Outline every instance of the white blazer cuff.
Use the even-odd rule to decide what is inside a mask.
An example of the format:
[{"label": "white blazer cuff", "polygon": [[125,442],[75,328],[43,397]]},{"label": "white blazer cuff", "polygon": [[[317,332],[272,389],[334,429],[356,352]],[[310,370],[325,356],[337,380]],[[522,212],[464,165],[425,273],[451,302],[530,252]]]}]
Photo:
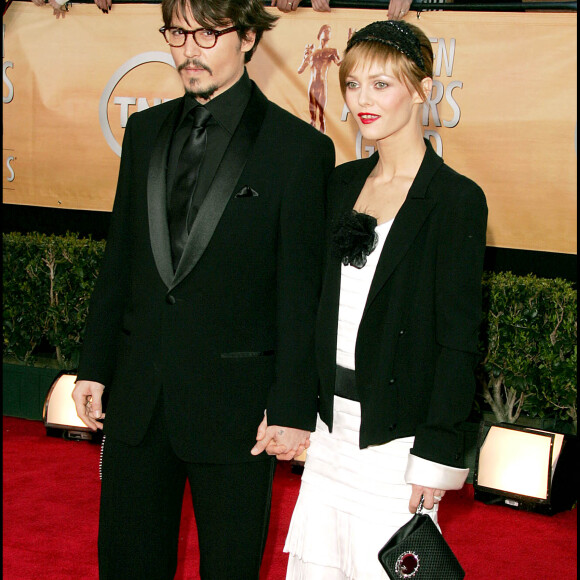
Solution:
[{"label": "white blazer cuff", "polygon": [[405,482],[408,484],[414,484],[435,489],[448,490],[457,490],[462,488],[469,473],[469,468],[457,468],[438,463],[410,454],[409,454],[407,466],[405,474]]}]

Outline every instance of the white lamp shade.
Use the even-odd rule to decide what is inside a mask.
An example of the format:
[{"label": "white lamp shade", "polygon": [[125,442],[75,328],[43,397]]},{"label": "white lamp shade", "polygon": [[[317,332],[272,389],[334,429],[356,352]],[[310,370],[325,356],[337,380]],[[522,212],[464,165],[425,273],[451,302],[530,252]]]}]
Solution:
[{"label": "white lamp shade", "polygon": [[510,507],[544,513],[549,515],[572,507],[577,499],[577,482],[576,469],[578,444],[576,436],[536,429],[519,425],[505,424],[493,424],[481,422],[474,479],[474,499],[489,503],[502,503]]},{"label": "white lamp shade", "polygon": [[45,403],[43,417],[45,426],[51,428],[83,430],[91,431],[81,420],[77,415],[74,402],[72,398],[72,393],[75,385],[76,375],[62,373],[55,380],[48,393]]},{"label": "white lamp shade", "polygon": [[[549,485],[553,472],[564,438],[563,434],[553,434],[548,432],[531,430],[525,431],[503,428],[494,424],[490,429],[479,453],[478,474],[478,485],[485,487],[541,499],[548,499]],[[552,466],[548,459],[552,457]],[[554,448],[550,454],[552,443]]]}]

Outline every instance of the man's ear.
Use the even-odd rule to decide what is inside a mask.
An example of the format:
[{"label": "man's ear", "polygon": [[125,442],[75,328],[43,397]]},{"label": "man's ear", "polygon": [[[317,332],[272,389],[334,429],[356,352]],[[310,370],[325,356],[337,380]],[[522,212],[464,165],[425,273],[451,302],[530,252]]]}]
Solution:
[{"label": "man's ear", "polygon": [[241,42],[241,51],[245,53],[250,51],[253,47],[255,43],[256,37],[256,32],[253,30],[247,30],[245,35]]}]

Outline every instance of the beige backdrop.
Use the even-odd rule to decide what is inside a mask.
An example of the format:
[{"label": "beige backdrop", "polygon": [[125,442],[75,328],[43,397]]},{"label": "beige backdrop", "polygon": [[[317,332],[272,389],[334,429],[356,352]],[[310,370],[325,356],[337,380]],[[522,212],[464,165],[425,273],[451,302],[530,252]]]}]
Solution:
[{"label": "beige backdrop", "polygon": [[[431,103],[425,107],[424,121],[426,134],[449,165],[480,183],[486,193],[489,206],[488,246],[576,254],[576,14],[448,12],[410,13],[406,19],[419,25],[432,40],[436,63],[435,88]],[[17,0],[4,16],[3,90],[4,148],[3,191],[5,203],[109,211],[112,206],[119,163],[120,145],[128,114],[182,94],[182,87],[172,66],[169,51],[157,29],[162,25],[159,5],[142,4],[116,5],[106,17],[91,5],[73,5],[65,19],[56,20],[47,9]],[[334,9],[329,15],[306,8],[282,17],[274,31],[266,34],[248,70],[264,92],[274,101],[309,122],[308,91],[312,68],[308,61],[299,75],[306,45],[319,49],[318,33],[323,25],[329,25],[331,34],[327,47],[335,48],[341,56],[350,32],[386,15],[381,10]],[[338,163],[371,154],[373,144],[362,141],[344,107],[338,84],[338,66],[319,52],[318,64],[327,65],[326,133],[335,141]]]}]

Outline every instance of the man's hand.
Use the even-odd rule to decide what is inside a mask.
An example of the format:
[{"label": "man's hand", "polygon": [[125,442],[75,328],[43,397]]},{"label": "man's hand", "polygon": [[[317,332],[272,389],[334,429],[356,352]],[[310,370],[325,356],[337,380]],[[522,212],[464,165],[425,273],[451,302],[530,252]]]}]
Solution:
[{"label": "man's hand", "polygon": [[276,455],[277,459],[284,460],[290,460],[297,456],[301,455],[310,445],[310,432],[298,429],[273,425],[268,427],[267,422],[267,416],[265,415],[258,429],[256,438],[257,442],[251,451],[251,455],[258,455],[264,451],[270,455]]},{"label": "man's hand", "polygon": [[432,509],[435,503],[439,503],[444,495],[446,491],[412,484],[412,492],[409,504],[409,510],[412,514],[416,512],[422,495],[424,496],[424,501],[423,505],[425,509]]},{"label": "man's hand", "polygon": [[78,417],[90,428],[94,431],[103,428],[103,423],[97,420],[105,417],[102,408],[102,395],[105,387],[102,383],[91,381],[82,380],[77,382],[72,394]]}]

